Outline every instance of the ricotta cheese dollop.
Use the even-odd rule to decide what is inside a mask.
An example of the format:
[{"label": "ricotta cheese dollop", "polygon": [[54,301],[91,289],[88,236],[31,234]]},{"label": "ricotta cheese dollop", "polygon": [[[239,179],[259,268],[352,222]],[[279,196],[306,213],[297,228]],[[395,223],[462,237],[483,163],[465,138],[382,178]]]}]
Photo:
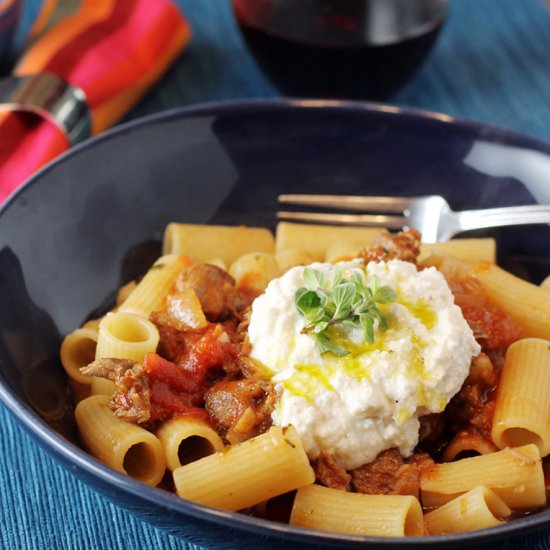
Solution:
[{"label": "ricotta cheese dollop", "polygon": [[[315,459],[322,450],[328,451],[343,468],[352,469],[374,460],[382,450],[398,447],[403,456],[409,456],[418,442],[419,416],[434,412],[441,412],[460,388],[468,374],[471,360],[480,349],[443,276],[434,267],[418,271],[414,264],[398,260],[365,263],[355,261],[338,263],[347,279],[356,270],[369,282],[375,275],[382,285],[388,285],[398,294],[395,302],[381,306],[388,327],[382,331],[376,320],[374,343],[365,341],[363,330],[353,327],[342,327],[338,332],[338,340],[350,353],[340,357],[331,352],[321,353],[317,350],[314,339],[302,332],[304,320],[295,307],[295,292],[304,285],[304,266],[292,268],[281,277],[271,281],[265,292],[253,302],[248,334],[251,346],[251,356],[265,365],[272,374],[278,397],[272,417],[275,425],[284,426],[293,425],[299,434],[309,458]],[[316,262],[309,267],[333,276],[336,265]]]}]

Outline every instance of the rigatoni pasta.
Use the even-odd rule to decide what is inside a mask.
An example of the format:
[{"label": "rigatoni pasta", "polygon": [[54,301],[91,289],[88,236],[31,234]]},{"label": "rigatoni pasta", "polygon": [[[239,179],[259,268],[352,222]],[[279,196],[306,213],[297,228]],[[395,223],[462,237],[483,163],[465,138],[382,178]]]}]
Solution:
[{"label": "rigatoni pasta", "polygon": [[281,270],[273,254],[260,252],[252,252],[239,257],[229,266],[229,273],[235,280],[238,286],[244,286],[260,293],[265,289],[271,280],[280,276]]},{"label": "rigatoni pasta", "polygon": [[60,356],[61,362],[65,370],[71,379],[81,384],[91,385],[93,378],[81,373],[80,368],[84,367],[90,363],[95,357],[98,338],[98,331],[92,328],[81,328],[74,331],[65,337],[62,343],[60,351]]},{"label": "rigatoni pasta", "polygon": [[80,402],[75,409],[75,416],[81,437],[87,449],[97,458],[117,471],[124,473],[149,485],[156,486],[163,477],[166,465],[161,443],[151,432],[116,417],[108,407],[108,397],[96,394]]},{"label": "rigatoni pasta", "polygon": [[135,289],[137,286],[137,281],[131,281],[119,288],[116,298],[115,304],[116,308],[120,307],[126,300],[129,296]]},{"label": "rigatoni pasta", "polygon": [[147,319],[152,311],[157,311],[163,307],[165,298],[178,276],[190,263],[187,258],[176,254],[171,254],[160,257],[148,271],[142,279],[119,306],[119,311],[129,313],[143,317]]},{"label": "rigatoni pasta", "polygon": [[102,317],[99,318],[91,319],[87,321],[83,324],[81,328],[89,329],[93,329],[97,332],[99,329],[99,325],[102,319]]},{"label": "rigatoni pasta", "polygon": [[335,263],[348,260],[357,256],[357,252],[362,248],[358,247],[356,243],[351,241],[339,241],[334,243],[333,243],[326,248],[323,260],[331,263]]},{"label": "rigatoni pasta", "polygon": [[292,247],[294,248],[288,248],[281,250],[274,255],[281,272],[282,273],[293,267],[300,265],[308,265],[314,262],[314,258],[309,251],[302,249]]},{"label": "rigatoni pasta", "polygon": [[421,536],[424,532],[422,509],[418,500],[412,496],[390,495],[366,495],[341,491],[315,485],[309,485],[297,491],[290,519],[290,524],[306,528],[350,534],[390,537]]},{"label": "rigatoni pasta", "polygon": [[240,444],[232,446],[223,452],[214,454],[174,470],[173,475],[177,493],[181,497],[210,506],[232,511],[240,510],[284,493],[309,485],[314,482],[315,476],[297,434],[293,428],[284,430],[274,426],[268,432]]},{"label": "rigatoni pasta", "polygon": [[512,514],[511,510],[505,502],[493,491],[486,486],[480,485],[429,513],[425,515],[426,526],[430,534],[449,534],[483,529],[500,525]]},{"label": "rigatoni pasta", "polygon": [[214,429],[203,421],[190,417],[175,417],[164,422],[157,431],[156,434],[162,444],[166,458],[167,468],[172,471],[181,466],[217,452],[222,452],[224,447],[222,439]]},{"label": "rigatoni pasta", "polygon": [[159,335],[157,328],[148,320],[136,315],[120,311],[122,312],[109,313],[104,317],[99,326],[99,332],[95,359],[106,358],[118,358],[138,361],[142,361],[146,353],[155,351],[158,345]]},{"label": "rigatoni pasta", "polygon": [[506,448],[498,452],[460,460],[456,462],[437,464],[421,478],[422,503],[427,508],[437,507],[482,484],[490,488],[511,508],[517,510],[529,510],[538,508],[546,504],[546,495],[541,457],[537,446],[532,444],[514,448]]},{"label": "rigatoni pasta", "polygon": [[349,249],[354,248],[356,253],[362,248],[370,245],[375,237],[380,231],[376,229],[361,227],[330,226],[310,224],[303,224],[288,222],[280,222],[277,226],[275,242],[277,254],[289,248],[296,248],[308,251],[315,261],[324,261],[326,257],[326,251],[331,245],[344,243]]},{"label": "rigatoni pasta", "polygon": [[459,458],[465,458],[461,455],[471,456],[477,454],[488,454],[498,451],[498,447],[491,441],[489,436],[484,437],[474,430],[457,432],[446,447],[443,453],[443,462],[451,462]]},{"label": "rigatoni pasta", "polygon": [[508,348],[496,403],[492,429],[492,438],[498,447],[516,446],[532,443],[539,448],[541,456],[547,456],[550,452],[550,340],[529,338],[517,341]]},{"label": "rigatoni pasta", "polygon": [[470,238],[468,239],[454,239],[450,241],[434,243],[422,243],[419,258],[421,262],[433,254],[438,255],[450,256],[466,262],[474,264],[483,261],[491,263],[496,263],[496,241],[491,238]]},{"label": "rigatoni pasta", "polygon": [[171,223],[166,226],[163,241],[163,253],[183,255],[189,257],[195,263],[207,262],[213,258],[218,258],[227,265],[231,265],[237,258],[245,254],[256,252],[274,253],[275,249],[273,234],[265,228],[256,228],[241,226],[217,226]]},{"label": "rigatoni pasta", "polygon": [[92,380],[90,390],[91,395],[101,395],[110,396],[114,394],[116,390],[116,386],[114,382],[110,380],[96,376],[91,376]]}]

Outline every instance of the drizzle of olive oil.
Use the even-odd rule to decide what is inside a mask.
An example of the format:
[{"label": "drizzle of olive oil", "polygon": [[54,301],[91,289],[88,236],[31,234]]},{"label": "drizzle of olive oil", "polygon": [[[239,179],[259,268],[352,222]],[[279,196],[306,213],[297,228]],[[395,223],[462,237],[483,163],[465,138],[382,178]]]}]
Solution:
[{"label": "drizzle of olive oil", "polygon": [[325,365],[305,364],[294,365],[294,374],[288,379],[283,382],[284,388],[296,396],[305,398],[308,402],[312,401],[314,397],[320,389],[324,388],[330,391],[334,391],[334,388],[330,382],[330,378],[334,375],[337,369],[336,365],[330,363]]},{"label": "drizzle of olive oil", "polygon": [[[370,343],[364,341],[359,343],[352,341],[345,329],[334,326],[329,329],[328,335],[331,340],[347,349],[350,354],[340,357],[329,353],[325,354],[326,361],[322,364],[299,364],[294,367],[294,372],[291,377],[283,382],[285,389],[295,396],[304,397],[310,404],[317,393],[323,388],[329,391],[335,391],[330,381],[337,372],[342,372],[357,380],[365,379],[370,380],[371,374],[368,363],[363,358],[375,352],[391,351],[385,331],[377,329],[374,342]],[[409,359],[404,366],[408,377],[419,382],[416,397],[417,404],[421,407],[427,405],[430,397],[424,383],[428,377],[425,368],[422,350],[427,347],[427,343],[411,330],[410,336],[413,347]],[[413,302],[404,299],[402,295],[397,300],[403,306],[429,330],[434,327],[437,321],[437,315],[433,308],[424,300]],[[397,329],[397,319],[391,313],[391,305],[381,307],[387,322],[387,329]],[[394,419],[399,426],[408,419],[415,412],[404,406],[397,413]]]},{"label": "drizzle of olive oil", "polygon": [[310,403],[319,390],[324,388],[330,391],[335,391],[330,380],[337,372],[342,372],[357,380],[365,379],[370,380],[370,374],[369,365],[365,363],[363,357],[375,351],[387,351],[386,339],[381,335],[371,344],[366,342],[358,343],[351,341],[344,331],[340,330],[336,327],[331,327],[329,337],[338,344],[343,345],[349,350],[350,354],[340,357],[329,353],[325,354],[325,362],[321,364],[300,364],[294,366],[294,372],[291,377],[283,382],[283,387],[294,395],[303,397]]},{"label": "drizzle of olive oil", "polygon": [[405,299],[400,294],[397,302],[406,307],[412,316],[416,318],[429,330],[433,328],[437,321],[437,314],[431,306],[424,300],[420,300],[416,302],[412,302]]},{"label": "drizzle of olive oil", "polygon": [[394,420],[397,425],[400,426],[414,414],[414,411],[407,407],[403,407],[399,408],[397,414],[394,416]]}]

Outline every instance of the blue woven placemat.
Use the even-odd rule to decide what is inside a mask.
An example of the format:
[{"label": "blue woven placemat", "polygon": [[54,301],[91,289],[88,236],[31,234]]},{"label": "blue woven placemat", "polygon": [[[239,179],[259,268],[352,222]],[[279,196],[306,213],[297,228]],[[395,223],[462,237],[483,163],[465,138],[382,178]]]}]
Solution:
[{"label": "blue woven placemat", "polygon": [[[539,0],[452,0],[448,20],[434,50],[415,78],[390,101],[403,106],[421,108],[498,125],[550,140],[550,13]],[[10,549],[91,549],[145,549],[156,548],[179,549],[197,548],[152,527],[107,502],[60,467],[30,440],[13,421],[10,415],[0,405],[0,547]],[[191,45],[161,83],[127,116],[127,120],[169,108],[216,100],[278,96],[276,92],[259,70],[246,50],[232,18],[228,1],[212,0],[177,0],[193,26],[194,37]],[[550,531],[489,545],[483,548],[542,550],[550,547]],[[38,0],[26,0],[23,28],[28,27],[38,9]]]}]

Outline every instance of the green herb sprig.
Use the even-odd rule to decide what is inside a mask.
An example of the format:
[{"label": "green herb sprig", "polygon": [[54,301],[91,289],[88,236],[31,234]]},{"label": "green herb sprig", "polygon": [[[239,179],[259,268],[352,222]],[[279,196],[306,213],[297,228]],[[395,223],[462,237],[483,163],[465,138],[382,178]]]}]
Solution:
[{"label": "green herb sprig", "polygon": [[342,267],[337,265],[331,280],[325,272],[309,267],[304,268],[303,277],[305,286],[298,289],[295,294],[295,304],[298,311],[305,321],[305,325],[301,332],[314,338],[318,351],[322,354],[329,351],[339,356],[343,356],[351,353],[346,348],[331,340],[327,332],[329,327],[338,324],[355,328],[362,328],[365,340],[372,344],[374,340],[374,326],[377,319],[379,329],[384,330],[387,326],[387,322],[377,304],[384,304],[396,301],[397,295],[389,285],[381,286],[378,278],[374,275],[368,284],[362,272],[354,271],[349,278],[345,278]]}]

